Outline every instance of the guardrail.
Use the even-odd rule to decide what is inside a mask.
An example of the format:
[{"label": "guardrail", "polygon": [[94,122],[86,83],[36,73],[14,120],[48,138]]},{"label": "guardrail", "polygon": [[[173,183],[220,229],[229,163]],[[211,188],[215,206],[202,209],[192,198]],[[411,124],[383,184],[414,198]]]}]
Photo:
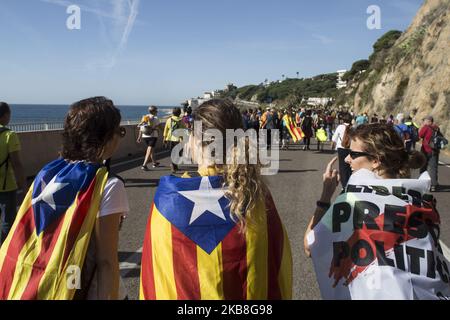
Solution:
[{"label": "guardrail", "polygon": [[[61,130],[65,127],[63,122],[49,122],[47,123],[17,123],[8,125],[8,127],[12,130],[16,132],[31,132],[46,131]],[[125,120],[121,122],[121,125],[136,125],[140,122],[139,121],[131,120]]]}]

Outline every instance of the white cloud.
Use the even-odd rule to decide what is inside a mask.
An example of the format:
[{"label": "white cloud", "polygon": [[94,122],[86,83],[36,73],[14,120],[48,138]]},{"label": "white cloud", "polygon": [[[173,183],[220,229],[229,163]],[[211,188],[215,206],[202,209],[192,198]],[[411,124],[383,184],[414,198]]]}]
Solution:
[{"label": "white cloud", "polygon": [[[140,0],[90,0],[90,7],[82,4],[77,4],[80,8],[82,12],[86,12],[94,14],[99,18],[103,39],[109,41],[105,34],[105,30],[111,30],[111,36],[112,40],[115,44],[107,46],[114,48],[107,53],[107,58],[100,60],[90,62],[85,66],[89,69],[95,69],[100,68],[111,69],[116,65],[120,56],[126,49],[129,37],[137,21],[137,17],[139,13]],[[75,3],[65,0],[40,0],[43,2],[64,7],[67,7]],[[106,24],[103,18],[112,19],[112,25],[106,28]]]}]

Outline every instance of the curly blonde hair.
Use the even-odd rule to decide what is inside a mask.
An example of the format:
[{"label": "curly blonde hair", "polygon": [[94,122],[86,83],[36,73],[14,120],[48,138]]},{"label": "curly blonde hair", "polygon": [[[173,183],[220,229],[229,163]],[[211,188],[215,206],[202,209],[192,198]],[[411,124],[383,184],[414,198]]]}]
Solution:
[{"label": "curly blonde hair", "polygon": [[414,151],[408,152],[405,148],[404,143],[391,124],[374,123],[357,126],[357,128],[349,132],[350,139],[353,140],[359,139],[364,145],[363,151],[369,153],[381,163],[378,170],[381,175],[385,175],[392,178],[409,178],[411,175],[411,169],[417,169],[422,167],[425,162],[425,158],[420,152]]},{"label": "curly blonde hair", "polygon": [[[250,215],[258,202],[265,197],[265,185],[261,177],[259,164],[250,164],[249,159],[249,144],[246,140],[244,151],[233,144],[231,150],[227,150],[229,155],[228,159],[232,159],[232,163],[228,163],[223,166],[224,187],[228,190],[224,193],[230,202],[230,210],[233,220],[238,223],[243,231],[251,218]],[[217,99],[213,99],[204,103],[195,110],[193,114],[194,121],[202,121],[202,130],[215,129],[220,131],[225,138],[227,129],[243,129],[243,125],[242,116],[237,107],[229,100]],[[246,160],[245,164],[238,163],[238,159],[243,156]],[[226,150],[226,139],[223,139],[223,150]],[[225,152],[223,162],[226,163],[227,156]],[[206,141],[202,146],[209,145]]]}]

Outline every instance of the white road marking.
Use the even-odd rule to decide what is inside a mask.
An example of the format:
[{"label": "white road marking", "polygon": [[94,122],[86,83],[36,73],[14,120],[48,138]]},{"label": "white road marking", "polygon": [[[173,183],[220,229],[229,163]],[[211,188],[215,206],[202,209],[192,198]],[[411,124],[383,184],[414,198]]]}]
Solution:
[{"label": "white road marking", "polygon": [[441,161],[439,161],[439,164],[446,166],[448,168],[450,168],[450,165],[445,163]]},{"label": "white road marking", "polygon": [[133,271],[136,270],[140,270],[141,264],[141,254],[143,249],[142,247],[139,249],[134,253],[125,261],[119,263],[119,268],[121,272],[121,276],[125,278],[126,277]]}]

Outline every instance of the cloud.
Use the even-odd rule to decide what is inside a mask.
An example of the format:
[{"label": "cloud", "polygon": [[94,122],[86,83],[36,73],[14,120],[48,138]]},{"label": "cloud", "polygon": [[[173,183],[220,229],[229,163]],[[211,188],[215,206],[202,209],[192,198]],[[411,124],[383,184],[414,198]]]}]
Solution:
[{"label": "cloud", "polygon": [[[88,2],[93,6],[89,6],[78,4],[82,12],[92,13],[98,17],[104,40],[110,41],[106,35],[106,30],[112,30],[112,37],[115,44],[107,46],[114,49],[109,51],[105,59],[89,62],[86,66],[87,69],[95,69],[100,68],[111,69],[116,65],[119,58],[125,51],[127,46],[129,37],[137,21],[139,10],[140,0],[92,0]],[[40,0],[43,2],[68,8],[67,7],[74,3],[66,0]],[[112,28],[107,28],[103,18],[112,19]]]},{"label": "cloud", "polygon": [[320,41],[323,45],[327,45],[335,42],[334,40],[324,35],[316,34],[312,34],[312,37]]}]

